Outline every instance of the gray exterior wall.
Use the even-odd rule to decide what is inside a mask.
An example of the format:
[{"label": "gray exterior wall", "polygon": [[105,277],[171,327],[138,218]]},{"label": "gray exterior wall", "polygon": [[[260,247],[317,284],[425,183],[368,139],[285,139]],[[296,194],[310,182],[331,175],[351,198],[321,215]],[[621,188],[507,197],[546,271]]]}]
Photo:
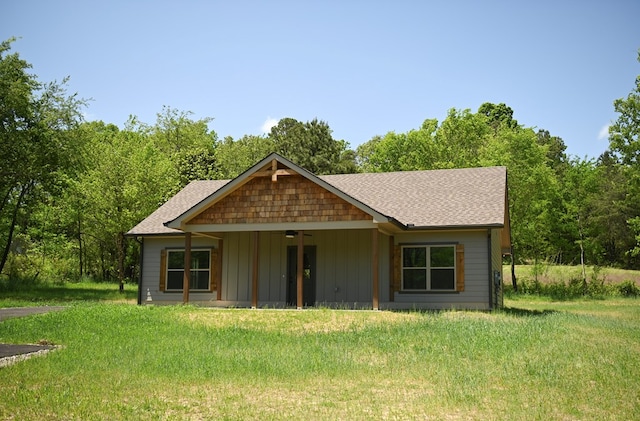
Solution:
[{"label": "gray exterior wall", "polygon": [[465,287],[463,292],[439,293],[411,293],[395,292],[394,301],[383,307],[399,309],[424,308],[435,309],[490,309],[489,294],[489,262],[490,256],[487,230],[468,232],[446,232],[434,233],[430,232],[416,233],[405,233],[395,236],[395,244],[428,243],[455,243],[464,244],[465,250],[464,259]]},{"label": "gray exterior wall", "polygon": [[[141,298],[142,304],[173,304],[182,302],[182,292],[159,292],[159,283],[161,266],[160,259],[161,250],[165,248],[184,248],[184,237],[147,237],[144,239],[143,254],[143,263],[141,283]],[[200,248],[198,247],[210,248],[219,246],[217,240],[199,237],[192,237],[192,248]],[[202,293],[190,292],[190,300],[196,302],[216,300],[216,293]]]},{"label": "gray exterior wall", "polygon": [[[390,288],[392,276],[392,251],[389,237],[380,232],[378,238],[379,301],[381,309],[408,309],[415,308],[444,309],[453,308],[490,309],[490,265],[501,270],[501,260],[498,230],[491,238],[498,238],[489,243],[487,230],[470,232],[427,232],[403,233],[393,237],[393,244],[428,243],[460,243],[465,245],[465,288],[464,292],[420,294],[396,292],[390,301]],[[372,231],[368,229],[308,231],[311,236],[305,236],[304,245],[316,246],[316,304],[320,306],[355,308],[372,308],[373,291],[372,274]],[[190,301],[202,305],[251,307],[252,275],[252,233],[248,232],[224,233],[223,244],[221,291],[221,301],[217,301],[217,293],[190,293]],[[259,232],[258,307],[282,307],[286,306],[287,282],[287,247],[297,245],[297,239],[287,239],[282,232]],[[144,241],[144,249],[141,294],[143,304],[170,304],[182,302],[182,293],[159,292],[160,265],[160,254],[163,247],[184,248],[183,237],[147,237]],[[193,236],[192,247],[219,247],[218,240]]]},{"label": "gray exterior wall", "polygon": [[501,308],[503,305],[503,269],[502,258],[501,235],[501,229],[493,229],[491,232],[492,272],[497,272],[499,275],[499,284],[497,290],[494,282],[494,289],[492,292],[493,308]]}]

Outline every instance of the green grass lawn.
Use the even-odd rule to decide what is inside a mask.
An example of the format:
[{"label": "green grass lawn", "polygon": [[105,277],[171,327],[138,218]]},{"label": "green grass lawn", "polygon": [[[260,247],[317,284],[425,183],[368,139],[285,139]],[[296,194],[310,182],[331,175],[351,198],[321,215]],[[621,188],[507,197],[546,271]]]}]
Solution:
[{"label": "green grass lawn", "polygon": [[59,284],[43,283],[21,288],[17,290],[9,291],[4,291],[0,290],[0,308],[5,307],[15,307],[41,305],[57,305],[84,302],[101,301],[135,303],[137,302],[137,285],[133,284],[124,284],[124,293],[120,293],[118,284],[112,283],[79,282],[77,283],[65,283]]},{"label": "green grass lawn", "polygon": [[535,296],[506,300],[507,310],[493,313],[452,311],[435,313],[319,310],[217,310],[183,306],[157,307],[105,302],[75,303],[63,311],[0,322],[0,343],[32,343],[47,340],[63,347],[50,353],[0,369],[0,419],[324,419],[591,419],[606,420],[637,419],[640,409],[640,300],[629,298],[551,302]]}]

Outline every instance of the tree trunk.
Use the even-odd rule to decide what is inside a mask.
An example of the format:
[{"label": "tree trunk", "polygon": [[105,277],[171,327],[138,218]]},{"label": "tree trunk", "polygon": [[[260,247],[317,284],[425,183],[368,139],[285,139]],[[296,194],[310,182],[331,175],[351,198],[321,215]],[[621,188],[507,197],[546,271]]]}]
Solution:
[{"label": "tree trunk", "polygon": [[583,287],[587,288],[586,287],[586,282],[587,284],[586,277],[585,258],[584,243],[583,245],[584,240],[584,236],[580,217],[578,215],[578,224],[580,239],[579,243],[580,247],[580,256],[582,275],[582,279]]},{"label": "tree trunk", "polygon": [[117,248],[118,268],[117,272],[118,272],[119,290],[122,294],[124,291],[124,271],[125,249],[126,244],[125,240],[124,232],[119,232],[117,235]]},{"label": "tree trunk", "polygon": [[511,270],[512,284],[514,292],[518,291],[516,275],[515,270],[515,266],[514,249],[512,244],[511,249]]},{"label": "tree trunk", "polygon": [[0,272],[1,274],[7,261],[11,246],[14,232],[17,221],[17,216],[23,200],[29,189],[30,189],[31,185],[22,186],[20,194],[14,208],[11,222],[7,239],[0,262]]},{"label": "tree trunk", "polygon": [[77,240],[78,238],[79,254],[79,277],[81,281],[84,273],[83,268],[83,251],[81,223],[81,217],[79,212],[78,211],[77,225],[78,231],[78,235]]}]

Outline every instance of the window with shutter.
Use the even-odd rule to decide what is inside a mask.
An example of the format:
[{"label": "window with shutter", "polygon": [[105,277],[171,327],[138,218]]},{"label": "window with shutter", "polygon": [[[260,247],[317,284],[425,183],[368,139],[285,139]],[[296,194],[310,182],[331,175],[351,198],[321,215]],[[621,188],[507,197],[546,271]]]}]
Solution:
[{"label": "window with shutter", "polygon": [[398,276],[401,280],[401,290],[409,292],[431,291],[435,292],[464,291],[464,248],[462,244],[455,245],[443,244],[431,245],[417,244],[415,245],[405,245],[401,247],[399,258],[393,263],[399,265]]}]

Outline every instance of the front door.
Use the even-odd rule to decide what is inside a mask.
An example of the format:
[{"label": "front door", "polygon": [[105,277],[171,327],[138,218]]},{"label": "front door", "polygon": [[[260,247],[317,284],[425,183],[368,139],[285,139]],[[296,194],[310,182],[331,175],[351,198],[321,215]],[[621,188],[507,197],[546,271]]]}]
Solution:
[{"label": "front door", "polygon": [[[304,246],[303,253],[303,306],[314,306],[316,299],[316,246]],[[287,306],[297,306],[297,246],[288,246],[287,251]]]}]

